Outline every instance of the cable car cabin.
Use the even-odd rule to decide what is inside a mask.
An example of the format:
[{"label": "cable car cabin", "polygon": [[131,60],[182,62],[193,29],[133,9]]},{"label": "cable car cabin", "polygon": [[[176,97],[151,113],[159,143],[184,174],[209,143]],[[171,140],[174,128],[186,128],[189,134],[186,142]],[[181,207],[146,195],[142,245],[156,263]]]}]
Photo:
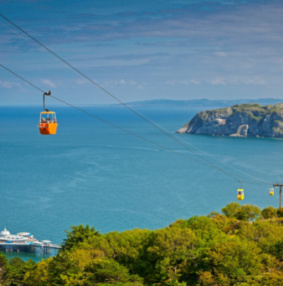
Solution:
[{"label": "cable car cabin", "polygon": [[45,112],[41,112],[40,115],[39,130],[42,135],[55,135],[57,130],[57,126],[56,113],[51,111],[43,111]]},{"label": "cable car cabin", "polygon": [[244,190],[242,189],[238,189],[237,192],[237,200],[243,200],[244,198]]},{"label": "cable car cabin", "polygon": [[270,188],[269,193],[270,196],[273,196],[274,194],[274,189],[272,188]]}]

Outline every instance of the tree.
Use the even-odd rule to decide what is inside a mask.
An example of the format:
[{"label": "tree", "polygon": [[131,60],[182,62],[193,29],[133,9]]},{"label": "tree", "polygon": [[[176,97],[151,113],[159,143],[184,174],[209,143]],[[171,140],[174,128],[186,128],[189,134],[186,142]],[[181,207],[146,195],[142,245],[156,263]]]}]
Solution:
[{"label": "tree", "polygon": [[256,242],[259,248],[260,247],[264,252],[268,253],[272,253],[272,249],[273,250],[275,245],[282,239],[283,235],[283,228],[282,226],[275,223],[271,223],[267,221],[259,220],[259,221],[252,223],[254,224],[247,223],[243,225],[239,231],[239,235],[241,238]]},{"label": "tree", "polygon": [[217,284],[217,282],[215,278],[210,271],[206,271],[204,272],[200,275],[199,280],[197,286],[216,286]]},{"label": "tree", "polygon": [[95,230],[95,228],[94,227],[90,228],[88,224],[84,227],[83,225],[78,225],[80,226],[71,226],[72,232],[66,231],[67,235],[67,239],[65,239],[63,244],[62,247],[63,250],[69,250],[81,243],[90,239],[94,236],[98,236],[99,234],[99,232]]},{"label": "tree", "polygon": [[0,252],[0,285],[6,285],[3,283],[6,279],[8,270],[8,260],[5,255]]},{"label": "tree", "polygon": [[261,213],[261,210],[256,206],[250,205],[248,204],[243,206],[237,211],[236,215],[237,219],[247,221],[252,221],[260,217]]},{"label": "tree", "polygon": [[277,211],[277,216],[281,218],[282,216],[283,218],[283,208],[279,208]]},{"label": "tree", "polygon": [[226,216],[221,214],[217,214],[212,217],[212,221],[216,224],[217,228],[223,231],[224,233],[229,234],[233,233],[239,226],[237,219],[233,218],[229,218]]},{"label": "tree", "polygon": [[24,279],[25,274],[29,271],[31,271],[35,269],[36,267],[36,263],[30,259],[29,258],[26,262],[19,258],[20,257],[16,257],[11,259],[8,267],[9,269],[9,273],[8,275],[10,280],[14,282],[12,283],[17,283],[14,285],[21,285]]},{"label": "tree", "polygon": [[277,209],[273,208],[275,207],[270,206],[268,207],[263,209],[262,212],[262,217],[266,219],[268,219],[273,218],[277,216]]},{"label": "tree", "polygon": [[236,202],[231,202],[233,203],[230,203],[223,208],[222,209],[222,213],[228,217],[232,218],[236,218],[237,216],[238,211],[240,210],[241,206],[240,204]]},{"label": "tree", "polygon": [[48,281],[48,263],[53,259],[51,258],[47,258],[49,259],[44,259],[40,262],[37,263],[35,268],[26,272],[23,280],[24,284],[24,285],[33,286],[35,285],[40,286],[46,286]]},{"label": "tree", "polygon": [[132,274],[141,273],[143,267],[140,262],[140,257],[143,250],[149,239],[151,231],[147,230],[134,229],[134,230],[125,231],[121,233],[117,232],[112,232],[105,235],[106,238],[109,244],[109,246],[112,250],[112,258],[129,269],[129,272]]},{"label": "tree", "polygon": [[218,281],[219,285],[227,285],[222,283],[219,279],[227,281],[230,281],[228,285],[234,285],[238,282],[244,282],[246,275],[258,275],[262,268],[260,253],[261,251],[254,242],[250,242],[236,238],[231,239],[227,239],[226,242],[217,242],[204,252],[204,255],[202,260],[204,271],[211,271],[214,275],[214,276]]},{"label": "tree", "polygon": [[[217,238],[215,237],[223,236],[224,234],[217,226],[211,218],[204,216],[194,216],[187,220],[184,220],[176,224],[176,226],[183,228],[189,228],[193,230],[199,239],[200,237],[204,242]],[[173,223],[172,226],[175,226]]]},{"label": "tree", "polygon": [[47,277],[48,281],[47,285],[76,285],[75,283],[71,283],[67,284],[68,280],[74,281],[79,275],[79,278],[82,272],[77,261],[71,259],[67,252],[62,252],[49,261],[47,269],[48,275]]},{"label": "tree", "polygon": [[130,275],[127,268],[121,265],[113,259],[103,258],[105,259],[99,259],[95,260],[85,267],[85,271],[87,274],[87,278],[84,285],[95,285],[99,284],[104,283],[108,285],[115,284],[119,284],[124,285],[130,282],[134,283],[133,285],[139,286],[143,285],[142,280],[138,275]]},{"label": "tree", "polygon": [[149,273],[145,280],[149,284],[169,282],[173,285],[172,283],[182,282],[180,280],[186,268],[187,263],[194,255],[196,246],[198,242],[195,233],[191,229],[185,228],[171,227],[152,232],[151,245],[147,249],[147,260]]}]

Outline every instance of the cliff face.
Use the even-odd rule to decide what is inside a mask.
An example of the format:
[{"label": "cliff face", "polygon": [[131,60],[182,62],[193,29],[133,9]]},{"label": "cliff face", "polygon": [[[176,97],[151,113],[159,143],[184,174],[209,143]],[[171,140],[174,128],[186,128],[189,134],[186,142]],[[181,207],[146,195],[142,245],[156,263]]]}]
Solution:
[{"label": "cliff face", "polygon": [[283,138],[283,103],[278,104],[262,106],[258,104],[246,104],[236,105],[226,108],[200,112],[191,120],[180,129],[176,133],[185,133],[211,135],[224,136],[247,137],[249,136],[254,137],[272,137]]}]

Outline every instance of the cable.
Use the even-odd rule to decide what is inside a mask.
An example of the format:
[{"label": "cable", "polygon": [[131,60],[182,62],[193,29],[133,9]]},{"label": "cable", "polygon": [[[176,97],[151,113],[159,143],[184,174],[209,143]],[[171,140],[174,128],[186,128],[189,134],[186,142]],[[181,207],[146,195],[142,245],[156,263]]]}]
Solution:
[{"label": "cable", "polygon": [[227,175],[232,176],[227,171],[223,170],[214,164],[204,158],[198,154],[193,150],[189,148],[185,145],[172,136],[172,134],[162,128],[156,123],[143,115],[122,101],[104,88],[90,78],[82,72],[80,71],[71,64],[58,55],[39,41],[32,36],[17,25],[2,14],[0,12],[0,16],[27,36],[50,53],[61,61],[73,70],[79,74],[93,84],[107,94],[118,102],[125,107],[130,110],[144,120],[168,137],[184,148],[192,153],[199,158],[204,161],[212,167],[226,174]]},{"label": "cable", "polygon": [[[176,139],[168,130],[154,122],[128,105],[115,96],[104,88],[90,78],[71,64],[58,55],[35,38],[21,28],[9,19],[0,13],[0,16],[27,36],[50,53],[61,61],[73,70],[100,89],[118,102],[125,107],[157,129],[162,133],[184,148],[192,153],[199,158],[204,161],[208,164],[213,168],[218,170],[230,176],[232,175],[230,173],[222,169],[199,154],[178,140],[181,138]],[[266,182],[264,183],[268,184],[267,182],[248,174],[229,166],[230,168],[240,172],[259,181]],[[69,103],[63,102],[65,105]]]},{"label": "cable", "polygon": [[[73,105],[65,101],[54,96],[50,95],[52,98],[70,107],[90,116],[102,122],[122,131],[131,135],[139,139],[156,146],[159,148],[178,155],[182,157],[200,164],[210,167],[210,166],[202,162],[189,157],[184,155],[185,154],[180,153],[165,147],[151,140],[145,138],[133,132],[119,126],[113,123],[99,117],[87,111]],[[12,74],[25,82],[39,91],[43,93],[45,92],[43,90],[24,78],[0,63],[0,66]],[[236,180],[238,180],[235,176],[231,175],[228,175],[231,177]]]},{"label": "cable", "polygon": [[43,93],[44,93],[44,91],[33,84],[22,77],[11,70],[5,66],[0,63],[0,66],[6,70],[11,73],[25,82],[39,91]]},{"label": "cable", "polygon": [[[191,158],[173,150],[167,148],[151,140],[149,140],[145,138],[115,124],[99,117],[93,114],[73,105],[65,101],[54,96],[50,95],[52,98],[68,106],[94,118],[102,122],[122,131],[131,135],[139,139],[156,146],[159,148],[164,150],[178,155],[182,157],[200,164],[204,165],[208,167],[211,167],[211,165],[206,164],[197,160]],[[43,90],[24,78],[5,66],[0,63],[0,66],[12,74],[31,86],[42,93],[44,93],[44,91]],[[240,182],[240,180],[236,177],[227,172],[226,172],[219,168],[215,168],[219,171]],[[254,184],[254,182],[245,181],[245,183],[252,184]],[[270,185],[270,182],[265,184]],[[196,148],[193,144],[192,146]]]},{"label": "cable", "polygon": [[[268,185],[273,184],[269,182],[257,177],[247,173],[230,165],[224,164],[224,163],[219,161],[212,155],[198,148],[189,142],[184,140],[183,138],[179,137],[179,139],[187,144],[191,145],[194,148],[199,152],[209,157],[218,162],[224,166],[225,166],[237,172],[239,172],[246,176],[247,176],[255,180],[265,184]],[[245,182],[247,182],[246,180]]]}]

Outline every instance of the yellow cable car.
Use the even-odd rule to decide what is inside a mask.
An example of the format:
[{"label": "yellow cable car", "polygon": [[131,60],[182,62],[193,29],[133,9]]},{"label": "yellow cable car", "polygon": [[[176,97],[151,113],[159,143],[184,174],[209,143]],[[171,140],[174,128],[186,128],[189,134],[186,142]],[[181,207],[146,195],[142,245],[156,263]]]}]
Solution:
[{"label": "yellow cable car", "polygon": [[270,188],[269,193],[270,196],[273,196],[274,194],[274,188]]},{"label": "yellow cable car", "polygon": [[43,109],[46,111],[41,112],[40,115],[39,130],[42,135],[55,135],[57,130],[57,125],[56,113],[47,109],[45,109],[45,95],[50,96],[51,94],[50,90],[48,93],[44,93],[43,96]]},{"label": "yellow cable car", "polygon": [[237,200],[243,200],[244,198],[244,190],[241,188],[237,190]]}]

